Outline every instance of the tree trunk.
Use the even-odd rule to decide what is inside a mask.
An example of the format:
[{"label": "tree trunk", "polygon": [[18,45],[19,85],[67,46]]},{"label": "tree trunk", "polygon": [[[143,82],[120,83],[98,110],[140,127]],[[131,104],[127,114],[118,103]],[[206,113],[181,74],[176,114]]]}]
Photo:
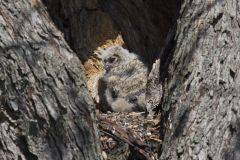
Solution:
[{"label": "tree trunk", "polygon": [[164,139],[161,152],[161,159],[178,159],[187,160],[192,159],[207,160],[236,160],[240,159],[240,113],[239,109],[240,101],[240,58],[239,54],[240,50],[240,16],[239,12],[240,2],[236,0],[230,0],[226,1],[222,0],[185,0],[182,5],[173,46],[175,51],[167,53],[172,57],[168,70],[162,72],[169,72],[168,77],[164,83],[164,95],[162,103],[162,108],[163,112],[162,119],[162,127],[164,127]]},{"label": "tree trunk", "polygon": [[44,160],[59,160],[90,159],[88,160],[100,159],[99,145],[96,136],[96,127],[93,122],[95,118],[94,111],[94,105],[86,88],[85,79],[83,68],[81,63],[75,54],[68,46],[64,40],[61,33],[54,26],[45,10],[46,8],[40,1],[36,0],[0,0],[0,108],[0,159],[7,160],[35,160],[39,159]]},{"label": "tree trunk", "polygon": [[[92,52],[106,40],[114,39],[121,33],[128,47],[151,63],[159,56],[161,61],[160,74],[163,96],[161,100],[161,128],[160,133],[163,138],[163,143],[159,155],[161,159],[198,159],[203,160],[240,159],[240,121],[239,104],[240,76],[239,72],[240,62],[239,54],[240,30],[239,2],[235,0],[183,0],[178,23],[174,25],[178,11],[180,1],[168,0],[129,1],[77,0],[68,1],[64,0],[46,0],[47,8],[38,0],[0,0],[0,7],[0,159],[34,160],[85,159],[101,159],[95,123],[94,105],[86,88],[84,72],[80,61],[64,40],[64,37],[72,47],[84,61],[90,57]],[[157,90],[159,78],[154,75],[158,73],[155,67],[151,75],[155,81],[149,84],[149,92],[156,97],[151,98],[159,100],[153,89]],[[55,27],[48,15],[46,9],[51,12],[52,19],[64,33],[65,38]],[[167,31],[170,27],[171,29],[167,37]],[[159,53],[162,47],[164,52]],[[176,35],[173,34],[176,27]]]}]

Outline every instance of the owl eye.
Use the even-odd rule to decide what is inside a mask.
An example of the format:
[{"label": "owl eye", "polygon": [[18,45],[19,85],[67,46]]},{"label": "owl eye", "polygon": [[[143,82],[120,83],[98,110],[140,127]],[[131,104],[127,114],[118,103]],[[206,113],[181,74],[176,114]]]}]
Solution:
[{"label": "owl eye", "polygon": [[109,63],[113,63],[116,62],[117,58],[115,57],[112,57],[108,58],[107,62]]},{"label": "owl eye", "polygon": [[118,59],[115,57],[111,57],[108,59],[109,63],[112,63],[116,61]]},{"label": "owl eye", "polygon": [[132,103],[136,103],[137,102],[137,98],[136,97],[132,97],[130,96],[129,102]]}]

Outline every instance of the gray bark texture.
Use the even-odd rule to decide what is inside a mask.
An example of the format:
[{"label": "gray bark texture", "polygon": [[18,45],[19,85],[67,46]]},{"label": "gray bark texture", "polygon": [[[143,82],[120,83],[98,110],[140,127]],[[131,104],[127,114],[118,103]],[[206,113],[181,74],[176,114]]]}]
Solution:
[{"label": "gray bark texture", "polygon": [[[80,61],[64,40],[65,39],[83,61],[87,60],[94,50],[106,40],[115,38],[121,34],[128,48],[142,57],[148,64],[152,64],[156,58],[159,58],[149,75],[147,104],[150,110],[160,107],[161,115],[160,135],[163,141],[159,154],[161,160],[174,160],[178,159],[187,160],[240,160],[240,69],[240,46],[240,2],[236,0],[146,0],[55,0],[45,0],[45,6],[38,0],[0,0],[0,160],[55,160],[101,159],[96,126],[94,105],[86,88],[84,72]],[[180,5],[182,1],[178,22],[176,22]],[[55,24],[64,34],[56,29]]]},{"label": "gray bark texture", "polygon": [[163,114],[162,115],[162,126],[165,130],[160,159],[203,160],[240,160],[240,98],[240,45],[240,10],[239,12],[240,2],[237,0],[185,0],[182,5],[176,31],[174,50],[169,68],[168,72],[168,76],[163,86],[164,94],[162,105]]},{"label": "gray bark texture", "polygon": [[61,32],[56,29],[45,10],[46,7],[38,0],[0,0],[0,160],[68,160],[87,159],[89,160],[100,159],[96,128],[93,122],[95,118],[94,111],[94,105],[86,88],[85,79],[83,68],[81,63],[74,52],[70,49],[64,40]]}]

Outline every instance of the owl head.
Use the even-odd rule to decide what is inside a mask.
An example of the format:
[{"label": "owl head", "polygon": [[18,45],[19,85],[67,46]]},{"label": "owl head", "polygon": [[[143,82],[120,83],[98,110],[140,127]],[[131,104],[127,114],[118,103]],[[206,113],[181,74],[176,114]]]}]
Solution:
[{"label": "owl head", "polygon": [[131,53],[127,50],[123,48],[121,47],[123,46],[113,46],[101,51],[101,55],[104,66],[106,71],[108,71],[115,67],[119,65],[123,65],[126,64],[130,61],[137,58],[137,56],[135,54]]}]

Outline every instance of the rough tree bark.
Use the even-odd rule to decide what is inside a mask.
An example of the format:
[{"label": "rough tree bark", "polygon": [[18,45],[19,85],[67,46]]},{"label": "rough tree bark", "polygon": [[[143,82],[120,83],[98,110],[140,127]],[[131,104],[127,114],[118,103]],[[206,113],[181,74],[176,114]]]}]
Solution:
[{"label": "rough tree bark", "polygon": [[[37,0],[0,0],[0,159],[16,159],[21,160],[50,159],[100,159],[96,128],[94,124],[94,106],[86,88],[85,80],[81,63],[65,42],[61,33],[56,29],[45,11],[46,7]],[[239,68],[240,64],[239,52],[240,30],[239,2],[235,0],[183,0],[179,20],[176,26],[176,36],[171,40],[172,35],[168,36],[169,40],[161,57],[160,78],[163,85],[163,95],[161,105],[161,135],[164,137],[159,159],[214,159],[240,159],[240,116],[239,110],[240,100],[239,96],[240,80]],[[73,49],[79,53],[88,52],[83,59],[87,59],[89,55],[102,41],[117,36],[121,31],[128,46],[134,51],[147,57],[151,54],[151,60],[159,56],[159,51],[163,44],[168,28],[174,24],[180,1],[169,0],[127,1],[79,0],[63,1],[46,0],[47,7],[53,13],[52,17],[65,34],[66,39]],[[106,28],[112,28],[111,33],[104,33]],[[95,24],[100,27],[91,28]],[[150,37],[147,32],[153,32]],[[127,18],[128,23],[124,23]],[[92,25],[88,29],[88,24]]]},{"label": "rough tree bark", "polygon": [[0,3],[0,160],[35,160],[39,159],[44,160],[54,160],[87,159],[92,160],[100,158],[98,141],[96,137],[96,128],[93,122],[94,118],[94,106],[92,101],[86,88],[84,72],[81,63],[75,54],[68,46],[64,40],[62,34],[55,27],[49,18],[44,6],[39,0],[1,0]]},{"label": "rough tree bark", "polygon": [[240,41],[240,10],[239,12],[240,2],[237,0],[184,0],[182,6],[175,36],[173,53],[169,52],[172,57],[168,70],[163,72],[169,72],[166,82],[164,80],[164,95],[162,105],[163,114],[162,119],[165,137],[163,142],[160,159],[178,159],[187,160],[192,159],[207,160],[235,160],[240,159],[240,112],[239,108],[240,102],[240,57],[239,55],[240,49],[239,45]]}]

